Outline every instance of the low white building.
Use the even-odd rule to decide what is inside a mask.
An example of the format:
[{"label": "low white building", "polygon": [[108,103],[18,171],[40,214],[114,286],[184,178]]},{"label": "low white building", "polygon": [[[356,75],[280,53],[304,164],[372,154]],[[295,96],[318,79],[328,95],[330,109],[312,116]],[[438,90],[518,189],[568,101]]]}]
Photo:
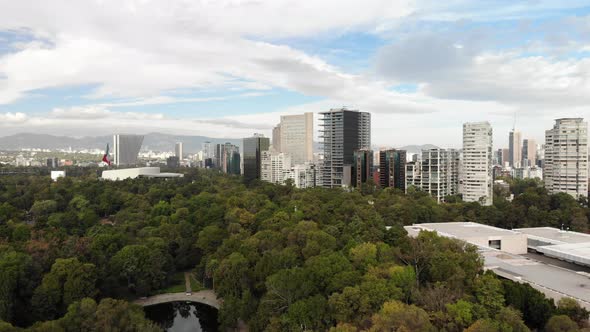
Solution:
[{"label": "low white building", "polygon": [[51,171],[51,178],[53,181],[57,181],[58,178],[66,177],[66,175],[65,171]]},{"label": "low white building", "polygon": [[479,247],[496,249],[513,254],[527,254],[527,235],[518,232],[471,222],[451,222],[447,223],[433,223],[415,224],[411,226],[404,226],[410,236],[417,235],[421,230],[435,231],[440,235],[445,237],[454,238],[470,243]]},{"label": "low white building", "polygon": [[115,181],[127,179],[134,179],[139,177],[156,178],[176,178],[183,177],[185,174],[175,173],[160,173],[160,167],[141,167],[139,168],[118,169],[112,170],[107,170],[103,171],[101,178],[105,180],[110,180]]},{"label": "low white building", "polygon": [[528,247],[531,249],[550,257],[566,261],[580,265],[590,266],[590,235],[582,233],[565,230],[549,227],[536,227],[532,228],[528,228],[514,229],[528,236]]}]

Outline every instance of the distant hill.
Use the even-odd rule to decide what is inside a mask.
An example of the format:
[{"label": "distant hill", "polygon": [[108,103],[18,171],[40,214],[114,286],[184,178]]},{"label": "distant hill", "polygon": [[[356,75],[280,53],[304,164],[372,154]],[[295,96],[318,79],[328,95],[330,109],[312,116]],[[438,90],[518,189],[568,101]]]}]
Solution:
[{"label": "distant hill", "polygon": [[[58,136],[42,134],[23,133],[13,135],[0,137],[0,150],[19,150],[23,148],[62,149],[67,149],[70,147],[75,150],[86,149],[104,149],[107,143],[112,144],[113,140],[112,135],[104,136],[91,136],[78,138],[63,136]],[[229,142],[241,146],[242,144],[242,139],[230,138],[213,138],[202,136],[191,136],[173,135],[158,133],[149,133],[144,136],[142,150],[167,151],[174,151],[174,146],[176,142],[183,142],[183,148],[186,153],[195,153],[202,149],[202,143],[210,140],[213,144]]]},{"label": "distant hill", "polygon": [[425,144],[423,145],[410,145],[401,147],[400,149],[405,150],[406,150],[408,154],[417,154],[421,153],[422,150],[429,149],[435,149],[440,147],[430,144]]}]

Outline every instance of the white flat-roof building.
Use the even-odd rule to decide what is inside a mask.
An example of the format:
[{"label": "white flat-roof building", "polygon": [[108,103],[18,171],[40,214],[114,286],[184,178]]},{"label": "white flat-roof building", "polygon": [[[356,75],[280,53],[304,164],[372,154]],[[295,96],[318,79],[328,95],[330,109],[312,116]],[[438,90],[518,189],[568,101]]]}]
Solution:
[{"label": "white flat-roof building", "polygon": [[[441,223],[419,224],[404,227],[410,236],[417,236],[421,230],[435,231],[442,236],[459,239],[478,246],[480,254],[484,260],[484,269],[492,271],[499,276],[516,282],[527,283],[533,287],[556,301],[564,297],[569,297],[578,301],[583,308],[590,309],[590,280],[587,273],[577,271],[552,265],[524,256],[527,252],[527,237],[529,249],[533,244],[538,248],[564,249],[559,246],[580,246],[582,252],[590,249],[590,235],[572,232],[562,233],[557,229],[547,227],[512,230],[508,230],[470,222],[453,222],[451,223]],[[545,248],[543,244],[549,244]]]},{"label": "white flat-roof building", "polygon": [[451,238],[455,238],[475,245],[484,248],[490,248],[499,250],[514,254],[523,254],[527,253],[527,236],[521,233],[491,226],[470,222],[451,222],[447,223],[433,223],[415,224],[411,226],[405,226],[406,231],[411,235],[417,235],[421,230],[436,231],[439,235]]},{"label": "white flat-roof building", "polygon": [[66,177],[66,175],[65,171],[51,171],[51,178],[53,181],[57,181],[57,179],[62,177]]},{"label": "white flat-roof building", "polygon": [[537,227],[533,228],[528,228],[514,229],[517,231],[528,236],[528,247],[549,257],[555,258],[581,265],[590,266],[590,235],[582,233],[563,230],[550,227]]},{"label": "white flat-roof building", "polygon": [[103,171],[101,178],[105,180],[110,180],[115,181],[127,179],[134,179],[139,177],[156,178],[176,178],[183,177],[185,174],[175,173],[160,173],[160,167],[142,167],[140,168],[131,168],[125,169],[107,170]]}]

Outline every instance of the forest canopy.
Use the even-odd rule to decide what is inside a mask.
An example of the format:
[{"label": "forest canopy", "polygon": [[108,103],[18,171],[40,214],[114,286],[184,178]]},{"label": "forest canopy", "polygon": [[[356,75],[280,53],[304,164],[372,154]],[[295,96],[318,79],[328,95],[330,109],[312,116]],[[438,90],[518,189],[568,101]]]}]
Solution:
[{"label": "forest canopy", "polygon": [[84,172],[52,182],[47,175],[0,176],[0,330],[67,331],[72,327],[98,331],[118,326],[123,330],[158,330],[157,326],[144,318],[142,308],[127,302],[142,296],[149,296],[169,286],[177,271],[193,271],[204,286],[214,289],[223,302],[219,315],[221,328],[232,327],[241,319],[254,331],[527,331],[531,329],[560,330],[556,326],[571,326],[573,331],[584,328],[589,314],[574,301],[566,299],[555,303],[528,285],[502,280],[490,273],[484,273],[482,259],[474,246],[426,232],[415,238],[408,237],[402,226],[428,222],[472,221],[505,228],[552,226],[587,232],[589,212],[587,199],[577,200],[566,194],[549,195],[539,181],[510,180],[513,201],[506,200],[507,193],[496,189],[493,207],[464,202],[458,197],[449,198],[447,203],[439,204],[425,193],[411,189],[406,193],[367,186],[351,192],[337,189],[302,189],[259,182],[244,184],[241,178],[207,170],[187,169],[184,178],[170,180],[158,179],[139,179],[114,182],[98,180],[95,171]]}]

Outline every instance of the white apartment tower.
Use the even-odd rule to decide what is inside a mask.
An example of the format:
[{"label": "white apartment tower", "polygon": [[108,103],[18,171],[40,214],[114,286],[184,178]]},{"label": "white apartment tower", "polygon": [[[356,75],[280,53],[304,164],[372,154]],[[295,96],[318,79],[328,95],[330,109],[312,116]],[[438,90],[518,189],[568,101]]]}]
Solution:
[{"label": "white apartment tower", "polygon": [[493,201],[493,182],[492,169],[493,165],[492,138],[492,128],[489,122],[476,122],[472,123],[465,123],[463,126],[463,155],[461,173],[460,189],[464,201],[469,202],[478,202],[484,205],[491,205]]},{"label": "white apartment tower", "polygon": [[144,136],[138,135],[131,135],[115,134],[113,137],[113,152],[114,156],[113,160],[114,164],[118,166],[129,165],[133,165],[137,164],[137,158],[143,142]]},{"label": "white apartment tower", "polygon": [[546,131],[545,140],[545,157],[543,174],[546,188],[552,193],[562,192],[567,193],[576,198],[588,195],[588,124],[581,118],[563,118],[561,119],[556,119],[553,128]]},{"label": "white apartment tower", "polygon": [[177,142],[175,145],[175,156],[178,157],[179,160],[183,160],[183,143],[181,142]]},{"label": "white apartment tower", "polygon": [[279,184],[283,184],[286,179],[289,178],[289,174],[292,166],[291,157],[289,154],[279,152],[271,150],[267,150],[265,151],[261,151],[261,180],[264,181]]},{"label": "white apartment tower", "polygon": [[294,165],[301,164],[312,161],[313,159],[313,113],[307,111],[306,113],[297,115],[291,115],[281,116],[281,121],[279,125],[273,129],[273,147],[275,144],[275,130],[278,130],[279,141],[275,149],[276,151],[290,154]]},{"label": "white apartment tower", "polygon": [[459,151],[452,149],[428,149],[422,151],[421,162],[416,162],[408,163],[406,169],[406,192],[408,187],[414,186],[431,195],[439,202],[444,202],[446,196],[454,195],[458,194],[459,178]]},{"label": "white apartment tower", "polygon": [[320,177],[322,182],[317,185],[330,188],[346,186],[351,183],[350,174],[354,159],[354,151],[358,150],[371,148],[371,115],[367,112],[361,112],[357,110],[350,110],[342,108],[320,113],[321,128],[320,133],[323,154],[323,158]]}]

